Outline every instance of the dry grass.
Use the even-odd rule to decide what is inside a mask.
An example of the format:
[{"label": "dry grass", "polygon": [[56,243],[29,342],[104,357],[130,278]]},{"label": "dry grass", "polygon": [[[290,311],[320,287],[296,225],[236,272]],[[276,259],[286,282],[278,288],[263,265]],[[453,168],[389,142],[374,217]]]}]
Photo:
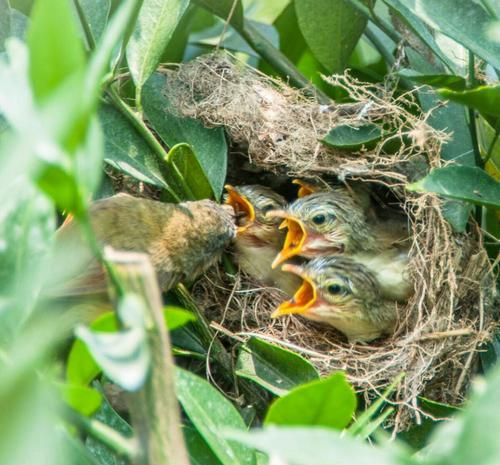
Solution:
[{"label": "dry grass", "polygon": [[[426,123],[429,114],[418,114],[413,93],[395,96],[390,88],[359,82],[348,74],[324,78],[331,84],[345,89],[353,100],[350,104],[324,106],[299,91],[219,54],[206,56],[170,71],[166,92],[180,114],[201,119],[208,126],[224,126],[233,142],[246,145],[250,162],[271,171],[292,176],[315,177],[334,174],[341,180],[354,179],[383,185],[394,193],[408,215],[412,236],[409,271],[415,286],[415,294],[407,304],[399,307],[399,323],[393,337],[367,345],[347,343],[339,333],[298,318],[271,320],[269,314],[283,298],[277,290],[256,286],[243,276],[231,278],[214,271],[197,285],[196,296],[213,320],[229,333],[246,336],[255,334],[303,353],[325,374],[341,368],[367,400],[379,393],[401,372],[406,373],[393,401],[398,407],[394,421],[397,430],[405,428],[422,415],[417,403],[417,396],[424,395],[435,400],[458,404],[463,398],[476,351],[489,336],[492,322],[488,311],[494,282],[479,231],[472,225],[469,234],[456,234],[442,216],[442,201],[432,194],[419,195],[405,191],[405,184],[432,167],[440,166],[440,148],[449,135],[435,130]],[[372,122],[383,129],[385,136],[376,146],[352,153],[333,149],[319,142],[331,128],[341,124],[356,127]]]}]

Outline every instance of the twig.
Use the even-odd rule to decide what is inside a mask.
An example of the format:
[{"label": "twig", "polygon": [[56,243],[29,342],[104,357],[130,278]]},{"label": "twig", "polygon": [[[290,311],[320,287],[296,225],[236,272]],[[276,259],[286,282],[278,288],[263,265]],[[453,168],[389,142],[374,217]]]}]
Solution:
[{"label": "twig", "polygon": [[146,327],[147,339],[152,359],[150,371],[145,384],[140,391],[128,393],[127,400],[133,426],[141,447],[141,455],[139,463],[150,465],[189,465],[188,455],[181,429],[181,417],[175,393],[175,379],[174,364],[169,336],[164,324],[161,296],[154,270],[147,255],[136,253],[111,251],[106,249],[106,258],[113,263],[127,292],[133,292],[143,299],[146,310]]}]

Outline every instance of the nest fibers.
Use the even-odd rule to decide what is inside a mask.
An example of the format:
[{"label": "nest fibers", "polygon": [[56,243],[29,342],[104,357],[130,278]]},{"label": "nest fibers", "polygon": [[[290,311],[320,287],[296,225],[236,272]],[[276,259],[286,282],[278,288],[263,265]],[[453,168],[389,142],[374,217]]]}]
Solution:
[{"label": "nest fibers", "polygon": [[[369,400],[374,393],[380,394],[400,372],[405,374],[393,401],[398,407],[394,420],[397,431],[425,415],[417,403],[417,397],[422,395],[435,400],[455,404],[462,401],[477,349],[489,337],[492,319],[487,308],[492,299],[493,281],[487,255],[482,245],[480,231],[473,224],[468,234],[456,234],[442,216],[442,201],[433,194],[418,195],[404,190],[405,183],[429,168],[441,166],[440,148],[447,138],[447,134],[435,130],[426,123],[427,114],[419,114],[412,93],[396,96],[385,86],[362,83],[347,74],[326,78],[327,82],[345,89],[353,102],[345,105],[322,105],[314,98],[279,81],[273,80],[244,65],[236,64],[224,53],[202,57],[169,73],[167,96],[181,115],[200,119],[208,126],[224,126],[233,142],[245,146],[251,162],[267,170],[292,176],[321,178],[321,174],[336,175],[340,180],[353,179],[382,184],[394,193],[407,213],[412,231],[409,272],[415,286],[415,294],[407,304],[399,307],[399,322],[393,336],[367,345],[347,343],[335,330],[294,317],[272,321],[269,316],[283,298],[278,291],[257,286],[240,275],[233,277],[214,272],[198,283],[194,294],[221,331],[239,338],[253,334],[295,350],[311,360],[323,374],[340,369],[345,371],[353,384]],[[375,123],[386,134],[374,147],[352,152],[337,150],[319,142],[331,129],[339,125],[358,126]]]}]

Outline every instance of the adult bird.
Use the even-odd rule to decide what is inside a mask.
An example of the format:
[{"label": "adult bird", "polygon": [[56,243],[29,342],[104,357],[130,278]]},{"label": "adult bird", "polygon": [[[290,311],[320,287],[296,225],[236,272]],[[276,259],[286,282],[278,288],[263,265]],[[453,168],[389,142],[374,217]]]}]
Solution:
[{"label": "adult bird", "polygon": [[300,281],[297,277],[277,269],[272,269],[271,265],[276,255],[281,249],[285,236],[284,231],[279,230],[280,219],[267,217],[267,213],[273,210],[286,208],[286,199],[268,187],[260,185],[252,185],[236,186],[226,185],[227,196],[225,202],[234,208],[238,228],[235,243],[235,259],[243,271],[264,284],[279,288],[288,295],[292,295]]},{"label": "adult bird", "polygon": [[[236,232],[232,211],[209,200],[203,200],[171,204],[135,197],[123,193],[94,202],[90,207],[89,212],[91,225],[98,243],[102,246],[110,246],[118,250],[140,252],[148,254],[155,269],[161,290],[165,291],[171,288],[180,281],[191,281],[210,266],[219,257],[226,246],[234,239]],[[54,252],[54,273],[48,277],[46,287],[49,295],[65,297],[106,294],[107,287],[104,270],[86,241],[79,224],[70,219],[57,231]]]},{"label": "adult bird", "polygon": [[397,307],[395,302],[383,298],[376,277],[367,267],[346,256],[328,256],[314,259],[302,266],[287,264],[283,265],[282,269],[301,277],[303,281],[291,300],[283,302],[271,316],[275,318],[290,314],[298,314],[312,320],[330,325],[344,334],[350,342],[367,342],[392,332],[397,321]]},{"label": "adult bird", "polygon": [[298,199],[285,209],[272,211],[268,215],[272,218],[283,218],[281,228],[288,228],[283,247],[272,263],[273,268],[295,256],[310,258],[335,254],[346,254],[368,267],[377,276],[384,297],[405,301],[411,294],[413,289],[407,277],[408,251],[405,241],[408,237],[406,224],[402,223],[387,224],[370,219],[359,205],[347,192],[320,192]]}]

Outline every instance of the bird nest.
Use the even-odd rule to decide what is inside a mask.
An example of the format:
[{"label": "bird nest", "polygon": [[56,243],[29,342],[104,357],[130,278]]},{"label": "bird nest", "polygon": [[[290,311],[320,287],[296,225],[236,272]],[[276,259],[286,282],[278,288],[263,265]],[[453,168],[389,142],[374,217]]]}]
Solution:
[{"label": "bird nest", "polygon": [[[403,429],[427,414],[419,407],[418,396],[456,405],[462,402],[480,345],[489,337],[493,323],[490,309],[494,283],[488,258],[482,243],[479,228],[471,220],[468,233],[455,233],[443,216],[443,201],[434,194],[417,194],[405,190],[406,183],[422,176],[431,168],[441,166],[440,149],[449,136],[432,128],[426,121],[430,113],[421,114],[413,93],[396,94],[389,81],[385,85],[362,83],[347,73],[324,78],[329,84],[345,90],[351,103],[323,105],[306,91],[294,89],[283,82],[270,78],[224,54],[207,55],[168,72],[168,85],[165,92],[179,114],[199,119],[207,126],[224,126],[232,144],[244,149],[252,165],[281,175],[315,178],[334,176],[342,182],[353,180],[368,182],[388,190],[408,217],[412,237],[409,272],[415,291],[411,299],[398,307],[399,320],[393,336],[367,344],[350,344],[335,330],[295,317],[273,320],[269,316],[284,297],[277,289],[263,288],[240,273],[232,277],[220,270],[213,270],[195,286],[194,293],[201,306],[220,331],[239,339],[253,334],[296,351],[307,358],[324,374],[338,369],[345,372],[358,391],[363,392],[367,401],[379,394],[401,373],[405,374],[392,400],[397,407],[394,423],[397,431]],[[377,125],[386,135],[372,146],[353,151],[339,150],[320,142],[332,128],[344,125],[358,127],[369,123]]]}]

